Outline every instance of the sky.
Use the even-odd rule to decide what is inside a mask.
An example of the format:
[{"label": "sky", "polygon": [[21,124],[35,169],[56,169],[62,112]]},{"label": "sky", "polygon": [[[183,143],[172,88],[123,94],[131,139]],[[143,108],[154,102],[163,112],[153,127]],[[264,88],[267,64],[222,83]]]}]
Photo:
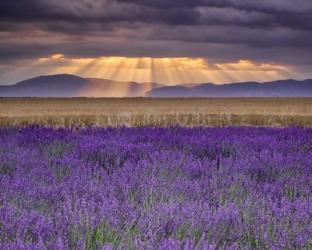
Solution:
[{"label": "sky", "polygon": [[264,0],[258,1],[242,0],[76,0],[0,0],[0,84],[12,84],[22,80],[40,75],[68,73],[85,77],[104,78],[121,81],[158,82],[170,85],[182,83],[202,83],[206,82],[225,83],[247,81],[267,81],[290,78],[301,80],[312,77],[312,0]]}]

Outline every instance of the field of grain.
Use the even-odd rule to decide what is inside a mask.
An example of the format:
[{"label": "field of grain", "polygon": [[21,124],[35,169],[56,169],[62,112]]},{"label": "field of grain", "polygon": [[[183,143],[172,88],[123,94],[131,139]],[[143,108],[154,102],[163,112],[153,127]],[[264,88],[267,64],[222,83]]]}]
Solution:
[{"label": "field of grain", "polygon": [[280,127],[296,125],[310,127],[312,124],[312,98],[221,98],[199,99],[186,98],[172,99],[120,98],[72,98],[68,99],[56,98],[0,98],[0,126],[10,126],[36,124],[48,126],[61,127],[69,128],[75,126],[111,126],[115,127],[122,126],[132,127],[145,126],[166,126],[177,125],[190,127],[203,126],[269,126]]}]

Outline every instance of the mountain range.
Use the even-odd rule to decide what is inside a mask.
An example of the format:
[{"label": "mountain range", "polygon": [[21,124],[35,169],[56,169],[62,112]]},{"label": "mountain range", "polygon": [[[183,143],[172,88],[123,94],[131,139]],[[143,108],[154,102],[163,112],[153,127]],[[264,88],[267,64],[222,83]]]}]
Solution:
[{"label": "mountain range", "polygon": [[147,91],[165,86],[163,85],[155,83],[146,83],[124,82],[95,78],[84,78],[73,75],[63,74],[61,75],[57,75],[41,76],[23,81],[13,85],[0,86],[0,96],[3,97],[133,97],[144,96]]},{"label": "mountain range", "polygon": [[215,84],[211,83],[199,84],[187,84],[171,86],[155,83],[122,82],[96,78],[84,78],[73,75],[62,74],[64,75],[57,75],[41,76],[27,80],[11,85],[0,86],[0,96],[3,97],[144,97],[142,96],[151,97],[312,97],[312,79],[300,81],[291,79],[260,83],[258,82],[248,82],[225,84]]}]

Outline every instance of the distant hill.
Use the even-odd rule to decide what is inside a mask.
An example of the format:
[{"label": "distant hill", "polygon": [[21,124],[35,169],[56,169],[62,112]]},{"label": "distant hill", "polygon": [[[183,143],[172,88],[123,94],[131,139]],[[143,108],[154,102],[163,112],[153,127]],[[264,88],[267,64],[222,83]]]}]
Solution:
[{"label": "distant hill", "polygon": [[14,85],[4,86],[0,86],[0,96],[3,97],[140,97],[144,96],[151,97],[312,97],[312,79],[301,81],[292,80],[292,79],[261,83],[255,82],[248,82],[217,85],[212,83],[169,86],[155,83],[145,83],[123,82],[94,78],[84,78],[73,75],[64,74],[62,75],[57,75],[41,76],[20,82]]},{"label": "distant hill", "polygon": [[83,78],[73,75],[62,74],[64,75],[57,75],[41,76],[20,82],[14,85],[4,86],[0,86],[0,96],[5,97],[135,97],[144,96],[146,92],[154,88],[162,87],[163,85],[155,83],[146,83],[124,82],[113,81],[104,79],[90,78]]},{"label": "distant hill", "polygon": [[189,87],[175,86],[168,86],[155,89],[147,92],[145,96],[152,97],[312,97],[312,79],[308,79],[303,81],[298,81],[289,79],[287,80],[282,80],[262,83],[254,82],[249,82],[226,84],[218,85],[210,83],[205,84],[201,84],[194,86]]}]

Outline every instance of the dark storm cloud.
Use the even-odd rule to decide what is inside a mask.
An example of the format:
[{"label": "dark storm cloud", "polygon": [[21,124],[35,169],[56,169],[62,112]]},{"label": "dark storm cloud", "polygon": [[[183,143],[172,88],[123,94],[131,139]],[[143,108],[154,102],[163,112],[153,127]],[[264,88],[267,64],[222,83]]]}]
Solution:
[{"label": "dark storm cloud", "polygon": [[19,0],[15,1],[7,0],[2,0],[0,3],[0,9],[1,13],[0,20],[15,22],[40,22],[61,21],[76,22],[80,23],[85,22],[104,22],[108,23],[117,22],[138,22],[154,23],[161,22],[174,25],[185,24],[197,24],[198,13],[195,9],[177,8],[170,8],[165,11],[158,11],[160,10],[151,6],[140,5],[130,2],[121,2],[112,0],[96,1],[95,0],[89,1],[85,0],[77,1],[72,1],[66,0],[62,1],[52,0]]},{"label": "dark storm cloud", "polygon": [[266,27],[281,25],[296,28],[311,28],[312,14],[312,2],[309,0],[301,0],[297,1],[289,0],[276,1],[224,0],[146,0],[85,0],[73,1],[65,0],[61,1],[57,0],[2,0],[0,3],[0,20],[5,20],[15,22],[39,21],[46,22],[52,21],[95,22],[135,22],[158,23],[173,25],[223,24],[239,24],[254,25],[261,24]]},{"label": "dark storm cloud", "polygon": [[75,57],[86,56],[118,55],[131,56],[201,56],[216,59],[232,60],[244,58],[252,58],[262,61],[268,60],[283,63],[298,63],[298,55],[302,56],[302,63],[312,62],[307,55],[312,53],[312,0],[265,0],[259,1],[239,0],[77,0],[0,0],[0,61],[13,60],[17,58],[34,58],[54,53],[61,53]]},{"label": "dark storm cloud", "polygon": [[[198,10],[198,8],[209,8],[218,13],[219,11],[215,8],[223,9],[223,15],[220,15],[218,19],[209,18],[207,15],[202,18],[196,19],[200,24],[202,19],[207,20],[207,24],[216,23],[214,22],[231,24],[227,16],[239,11],[242,17],[244,15],[252,17],[247,22],[246,18],[237,16],[236,23],[249,24],[250,27],[258,24],[258,18],[252,18],[257,14],[259,18],[262,14],[263,19],[259,23],[266,27],[281,25],[283,26],[302,29],[312,29],[312,1],[308,0],[301,0],[297,1],[289,0],[265,0],[261,1],[239,0],[194,0],[190,1],[184,0],[180,1],[154,0],[117,0],[120,2],[131,2],[143,6],[151,6],[158,9],[162,12],[172,9],[179,9]],[[217,13],[208,13],[213,16]],[[179,20],[183,23],[183,17]],[[199,13],[200,15],[204,13]]]},{"label": "dark storm cloud", "polygon": [[106,0],[102,1],[90,0],[71,1],[67,0],[62,1],[56,0],[2,0],[0,3],[0,19],[15,22],[40,21],[46,22],[51,21],[103,22],[136,22],[159,23],[171,25],[189,25],[222,23],[227,24],[232,24],[233,19],[229,19],[228,16],[235,16],[234,24],[240,23],[252,26],[259,23],[266,27],[280,25],[296,28],[306,28],[311,29],[312,13],[312,2],[309,0],[302,0],[296,1],[290,0],[260,1],[238,0],[173,0],[169,1],[165,0]]}]

